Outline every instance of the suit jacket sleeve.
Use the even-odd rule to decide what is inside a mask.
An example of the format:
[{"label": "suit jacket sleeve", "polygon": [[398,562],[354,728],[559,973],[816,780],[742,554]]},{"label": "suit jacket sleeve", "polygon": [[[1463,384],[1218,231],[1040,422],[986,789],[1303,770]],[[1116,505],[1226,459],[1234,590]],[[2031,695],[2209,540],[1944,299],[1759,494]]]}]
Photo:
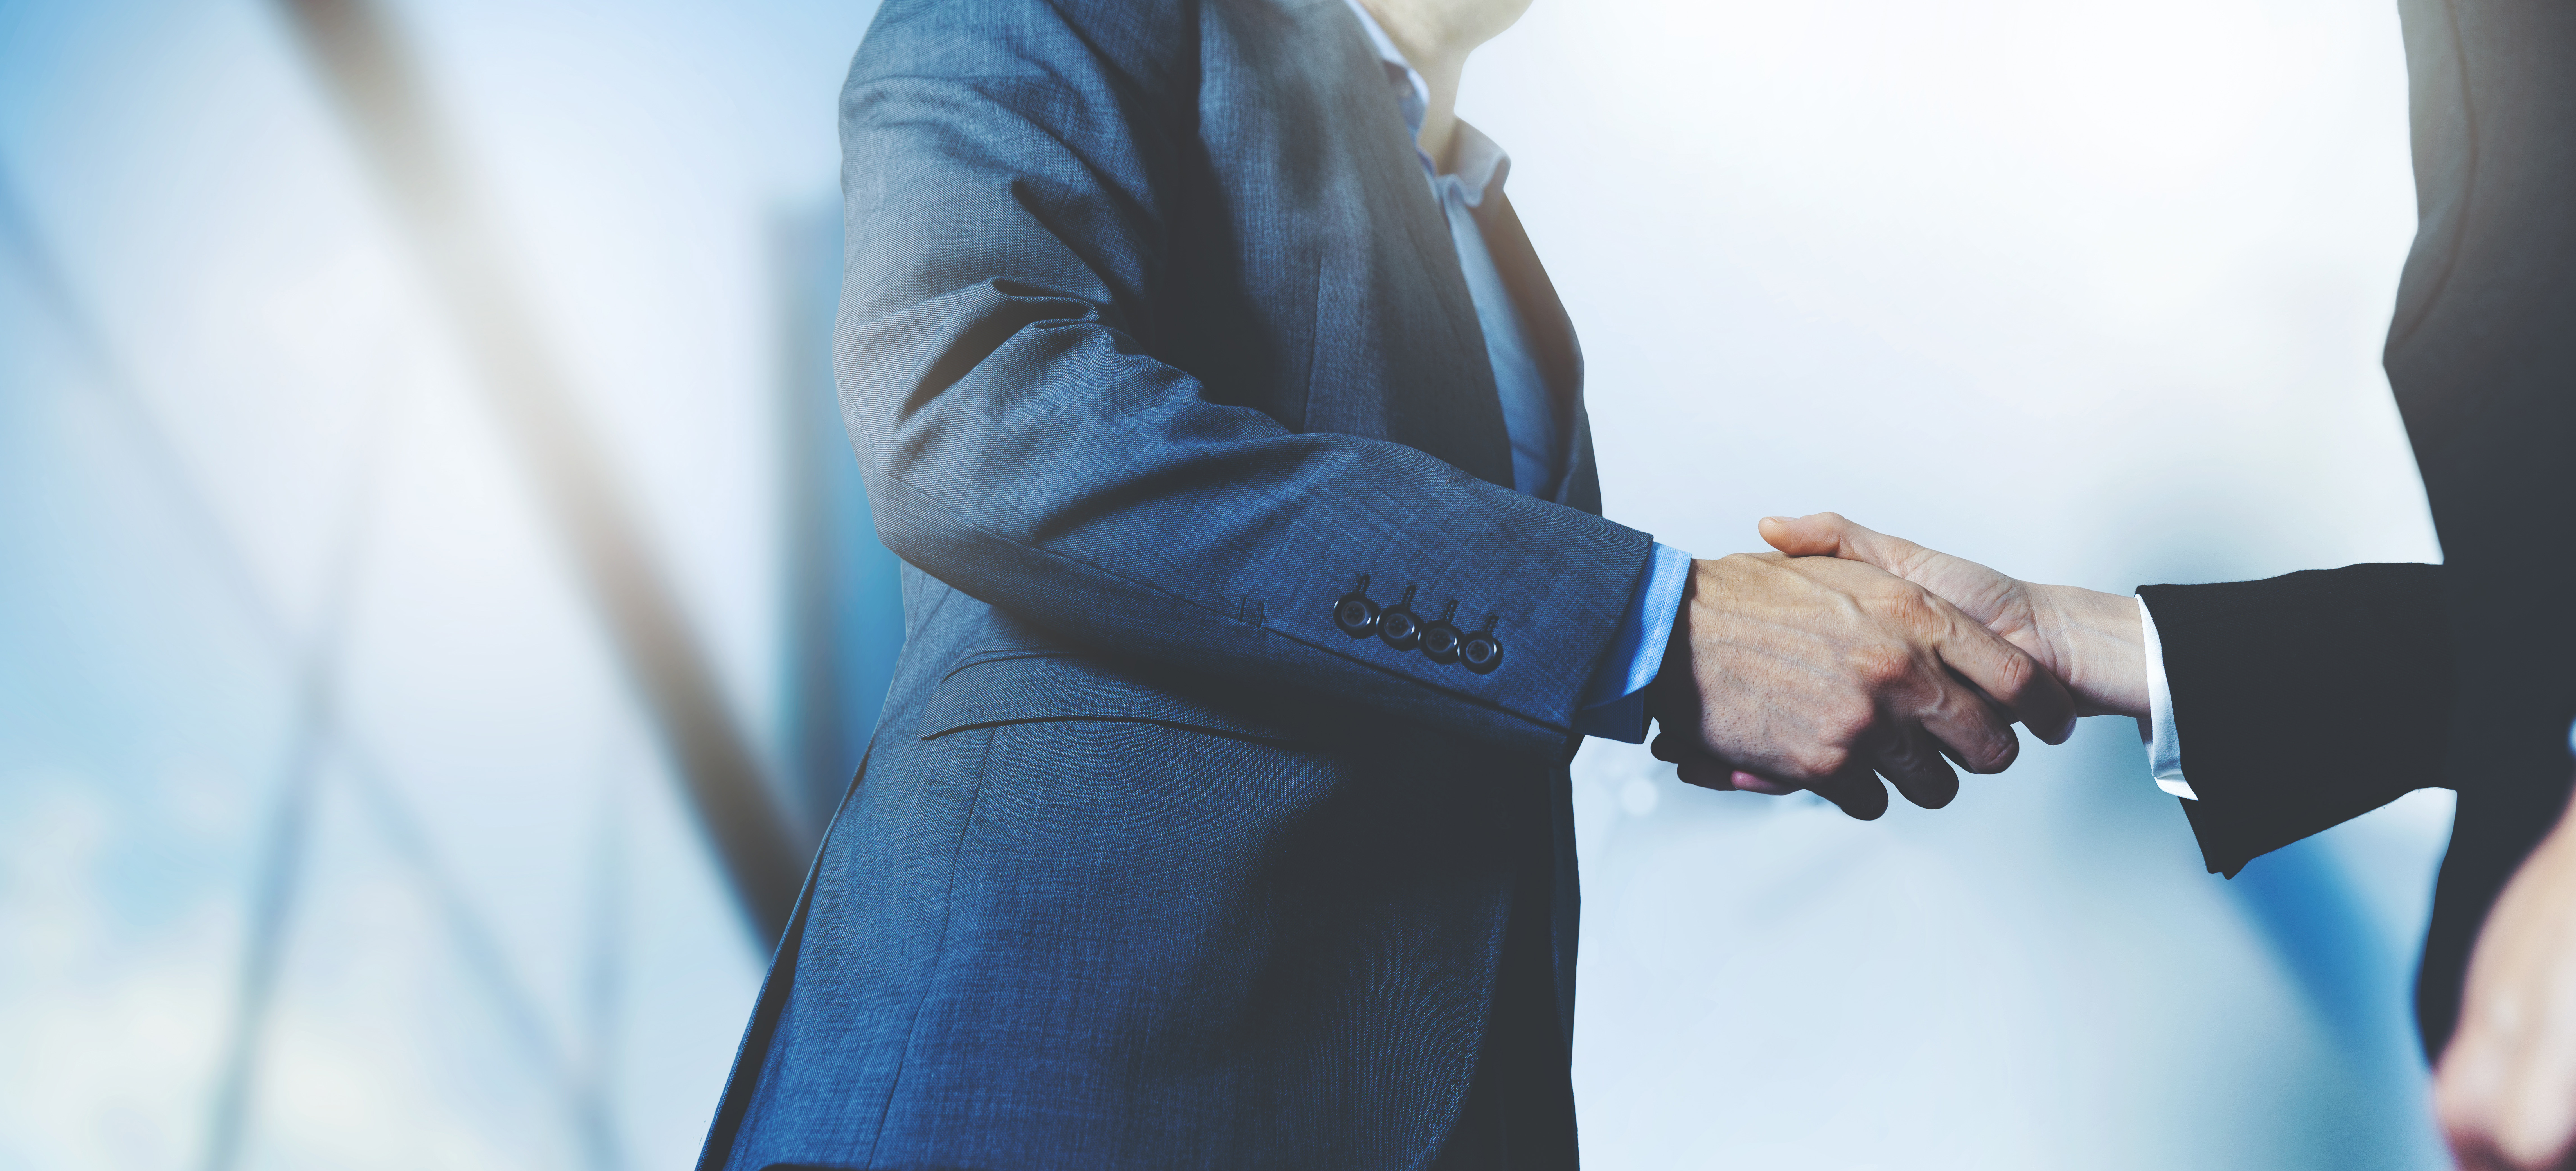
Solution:
[{"label": "suit jacket sleeve", "polygon": [[2199,800],[2181,801],[2211,872],[2233,876],[2252,858],[2440,782],[2453,690],[2452,651],[2437,565],[2364,564],[2248,582],[2140,587],[2160,635],[2184,769]]},{"label": "suit jacket sleeve", "polygon": [[[844,188],[849,228],[835,367],[882,541],[899,556],[962,591],[1085,644],[1239,680],[1336,694],[1433,726],[1504,741],[1562,744],[1590,675],[1650,559],[1647,535],[1489,483],[1411,447],[1351,435],[1295,433],[1154,356],[1159,304],[1169,296],[1176,178],[1197,154],[1191,10],[1179,4],[1015,2],[963,5],[891,1],[881,11],[843,93]],[[1340,632],[1331,609],[1365,572],[1380,604],[1410,585],[1425,619],[1455,598],[1460,628],[1477,630],[1490,614],[1505,656],[1485,675]]]}]

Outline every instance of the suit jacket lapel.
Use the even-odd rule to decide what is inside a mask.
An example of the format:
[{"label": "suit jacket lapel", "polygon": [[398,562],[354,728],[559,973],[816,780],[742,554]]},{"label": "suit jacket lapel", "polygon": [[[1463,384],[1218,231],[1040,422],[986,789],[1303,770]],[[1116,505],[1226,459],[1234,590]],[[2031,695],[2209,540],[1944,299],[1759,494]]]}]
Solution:
[{"label": "suit jacket lapel", "polygon": [[[1365,225],[1357,240],[1326,242],[1327,249],[1360,250],[1344,265],[1326,264],[1325,279],[1365,281],[1364,301],[1384,318],[1380,340],[1387,438],[1413,446],[1483,479],[1507,487],[1512,485],[1510,445],[1482,335],[1445,218],[1426,184],[1414,145],[1384,81],[1383,65],[1344,4],[1314,4],[1300,12],[1326,57],[1328,74],[1344,81],[1323,87],[1325,133],[1346,139],[1338,155],[1355,166],[1357,182],[1338,188],[1358,203],[1332,218],[1343,224]],[[1318,346],[1337,344],[1319,333]]]},{"label": "suit jacket lapel", "polygon": [[1537,363],[1550,396],[1558,440],[1555,463],[1563,472],[1554,500],[1598,515],[1601,507],[1583,395],[1583,364],[1578,341],[1567,313],[1507,197],[1499,190],[1491,192],[1476,211],[1486,248],[1512,298],[1530,351]]}]

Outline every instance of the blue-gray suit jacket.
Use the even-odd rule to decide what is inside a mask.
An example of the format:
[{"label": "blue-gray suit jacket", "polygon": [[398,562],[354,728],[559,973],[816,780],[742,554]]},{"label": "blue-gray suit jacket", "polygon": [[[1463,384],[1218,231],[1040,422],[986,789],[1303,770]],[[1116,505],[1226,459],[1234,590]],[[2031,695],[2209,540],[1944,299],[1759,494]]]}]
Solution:
[{"label": "blue-gray suit jacket", "polygon": [[[848,247],[836,352],[840,392],[883,542],[904,560],[908,641],[862,774],[834,823],[760,1000],[707,1146],[704,1166],[1404,1168],[1438,1158],[1491,1046],[1508,934],[1538,957],[1534,1012],[1554,1044],[1525,1047],[1560,1090],[1571,1020],[1575,894],[1566,771],[1577,703],[1649,561],[1649,537],[1600,518],[1573,331],[1506,201],[1489,199],[1479,215],[1557,398],[1566,488],[1556,502],[1513,492],[1506,431],[1468,288],[1376,56],[1342,0],[887,0],[860,50],[841,100]],[[1489,672],[1338,626],[1336,606],[1365,580],[1369,599],[1490,635],[1503,651]]]}]

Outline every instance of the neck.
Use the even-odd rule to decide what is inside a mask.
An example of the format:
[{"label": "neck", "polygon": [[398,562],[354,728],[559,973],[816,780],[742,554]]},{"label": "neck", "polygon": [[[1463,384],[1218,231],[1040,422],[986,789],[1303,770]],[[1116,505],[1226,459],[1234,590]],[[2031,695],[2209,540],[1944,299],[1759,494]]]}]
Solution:
[{"label": "neck", "polygon": [[1476,44],[1404,0],[1359,0],[1426,83],[1429,90],[1427,105],[1417,143],[1438,169],[1446,172],[1456,126],[1455,103],[1465,62]]}]

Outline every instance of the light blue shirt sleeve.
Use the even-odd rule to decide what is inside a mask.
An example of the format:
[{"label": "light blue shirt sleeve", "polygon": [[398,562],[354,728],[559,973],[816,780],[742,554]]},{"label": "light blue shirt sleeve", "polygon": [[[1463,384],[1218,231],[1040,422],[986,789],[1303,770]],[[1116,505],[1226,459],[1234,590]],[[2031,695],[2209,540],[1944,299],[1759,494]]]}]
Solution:
[{"label": "light blue shirt sleeve", "polygon": [[1586,688],[1573,726],[1578,733],[1631,743],[1644,742],[1648,723],[1643,693],[1658,675],[1689,578],[1692,559],[1689,553],[1657,542],[1653,547],[1649,567],[1628,603],[1616,639]]}]

